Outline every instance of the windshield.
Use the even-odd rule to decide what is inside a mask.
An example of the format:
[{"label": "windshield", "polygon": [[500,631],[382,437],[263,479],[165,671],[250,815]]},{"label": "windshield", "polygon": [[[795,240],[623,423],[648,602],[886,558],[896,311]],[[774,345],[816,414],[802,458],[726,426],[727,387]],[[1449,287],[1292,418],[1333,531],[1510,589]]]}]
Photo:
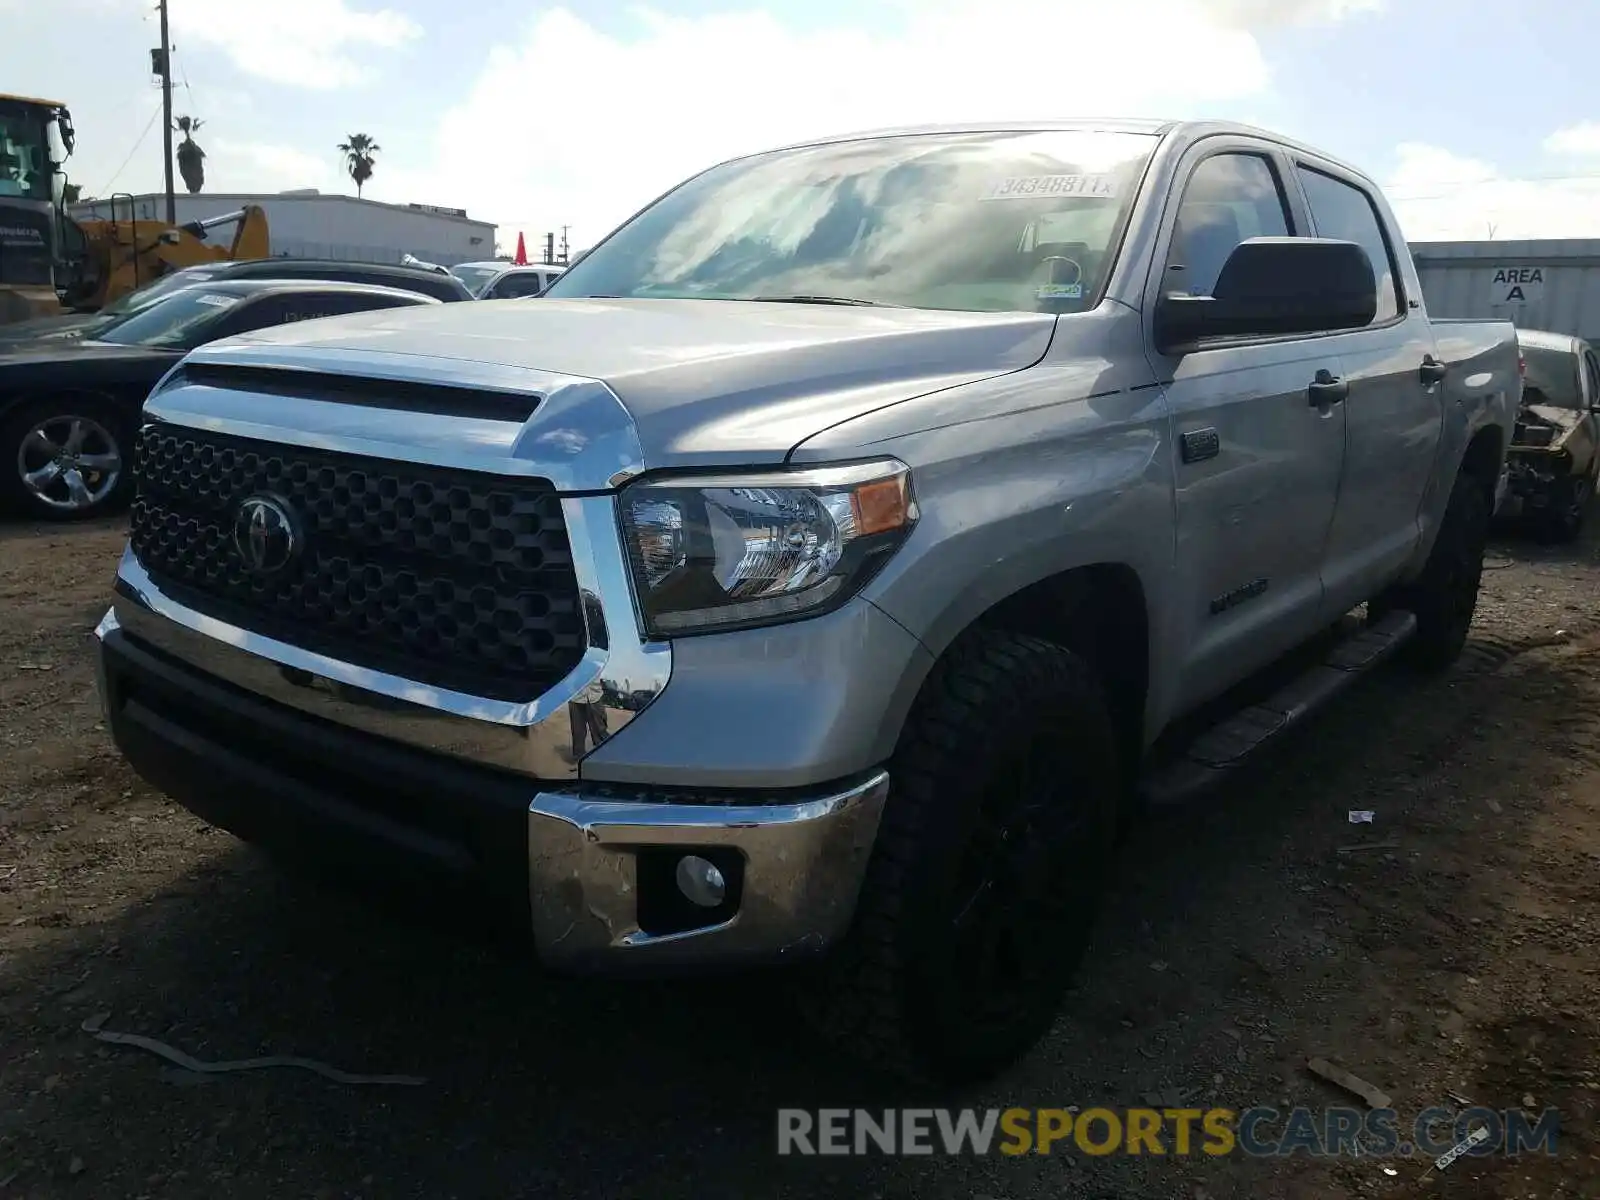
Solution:
[{"label": "windshield", "polygon": [[1580,410],[1584,409],[1579,373],[1580,358],[1571,351],[1524,346],[1522,352],[1526,367],[1523,402],[1527,404],[1542,404],[1567,409]]},{"label": "windshield", "polygon": [[489,267],[457,266],[449,270],[466,285],[470,291],[477,293],[501,273],[504,267]]},{"label": "windshield", "polygon": [[161,277],[130,292],[124,294],[100,309],[97,316],[117,317],[141,310],[175,291],[204,282],[214,277],[214,272],[201,272],[179,271]]},{"label": "windshield", "polygon": [[50,116],[49,111],[37,105],[0,100],[0,197],[18,197],[49,202],[52,197],[52,171],[47,135]]},{"label": "windshield", "polygon": [[692,179],[634,218],[553,283],[546,297],[691,297],[730,300],[802,298],[975,311],[1079,312],[1091,303],[1115,250],[1116,235],[1157,137],[1143,134],[1051,131],[887,137],[781,151],[723,164]]},{"label": "windshield", "polygon": [[198,344],[204,340],[204,328],[241,300],[240,296],[218,293],[201,287],[180,291],[96,330],[93,337],[99,341],[123,345],[142,345],[156,347],[180,347]]}]

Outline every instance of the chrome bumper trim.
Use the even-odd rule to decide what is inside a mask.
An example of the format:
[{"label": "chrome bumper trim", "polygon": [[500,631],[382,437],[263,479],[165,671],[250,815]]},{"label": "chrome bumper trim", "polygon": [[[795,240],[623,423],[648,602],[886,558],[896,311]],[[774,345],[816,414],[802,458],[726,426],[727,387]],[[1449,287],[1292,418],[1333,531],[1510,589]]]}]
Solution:
[{"label": "chrome bumper trim", "polygon": [[113,606],[96,635],[115,627],[205,673],[292,708],[395,741],[546,780],[578,778],[580,759],[622,728],[660,694],[671,673],[671,645],[644,641],[634,609],[631,578],[621,544],[611,496],[562,498],[588,634],[588,650],[573,671],[542,695],[523,702],[496,701],[422,684],[313,653],[196,612],[162,592],[129,547],[119,565]]},{"label": "chrome bumper trim", "polygon": [[[695,805],[602,799],[581,790],[539,793],[529,813],[530,894],[535,939],[541,960],[552,967],[599,971],[702,962],[717,964],[784,960],[816,953],[835,943],[850,925],[888,790],[888,774],[882,770],[858,785],[832,794],[776,805]],[[655,937],[640,930],[637,920],[636,851],[651,847],[732,847],[743,855],[744,871],[740,907],[730,919],[681,932]]]}]

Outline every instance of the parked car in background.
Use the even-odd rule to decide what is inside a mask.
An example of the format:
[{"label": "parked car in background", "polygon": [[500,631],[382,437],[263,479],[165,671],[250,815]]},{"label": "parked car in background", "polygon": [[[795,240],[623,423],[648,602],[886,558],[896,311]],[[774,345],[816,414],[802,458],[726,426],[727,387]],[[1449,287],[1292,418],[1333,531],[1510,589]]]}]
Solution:
[{"label": "parked car in background", "polygon": [[512,265],[511,260],[486,260],[458,263],[447,269],[465,284],[475,298],[488,283]]},{"label": "parked car in background", "polygon": [[[111,605],[98,628],[105,723],[135,770],[203,818],[270,846],[486,886],[555,970],[626,973],[813,961],[793,989],[811,1021],[862,1059],[924,1079],[973,1080],[1007,1067],[1049,1029],[1088,944],[1123,822],[1143,804],[1190,799],[1390,657],[1439,672],[1460,656],[1478,602],[1487,527],[1521,385],[1515,332],[1507,321],[1432,321],[1389,204],[1370,177],[1312,147],[1220,121],[935,127],[830,139],[725,161],[682,183],[612,233],[533,303],[356,317],[198,349],[146,402],[161,467],[144,472]],[[260,542],[218,534],[245,522]]]},{"label": "parked car in background", "polygon": [[1501,515],[1530,517],[1548,537],[1561,541],[1573,540],[1581,532],[1600,480],[1600,359],[1587,341],[1564,334],[1518,328],[1517,337],[1525,366],[1523,393],[1508,458],[1508,489]]},{"label": "parked car in background", "polygon": [[552,265],[510,267],[489,281],[478,293],[479,300],[526,298],[540,295],[563,273],[565,268]]},{"label": "parked car in background", "polygon": [[220,338],[279,325],[378,309],[439,304],[435,297],[388,287],[321,280],[217,280],[176,290],[93,331],[93,337],[49,338],[0,345],[0,500],[30,516],[63,521],[110,512],[127,502],[134,486],[130,460],[140,407],[153,385],[191,349]]},{"label": "parked car in background", "polygon": [[202,264],[174,271],[130,292],[93,314],[74,314],[41,318],[0,326],[0,350],[10,343],[35,341],[43,337],[93,337],[98,329],[104,328],[180,289],[202,283],[254,279],[319,279],[391,287],[418,292],[446,302],[474,299],[472,293],[454,276],[402,265],[337,260],[272,258]]}]

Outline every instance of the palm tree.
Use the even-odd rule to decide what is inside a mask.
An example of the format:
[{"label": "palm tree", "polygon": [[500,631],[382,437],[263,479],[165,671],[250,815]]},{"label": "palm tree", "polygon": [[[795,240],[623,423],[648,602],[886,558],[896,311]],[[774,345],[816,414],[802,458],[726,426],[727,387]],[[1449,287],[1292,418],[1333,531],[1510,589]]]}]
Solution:
[{"label": "palm tree", "polygon": [[359,198],[363,186],[372,176],[375,163],[375,155],[382,149],[369,135],[362,133],[348,135],[348,140],[339,144],[338,149],[343,154],[348,171],[357,187]]},{"label": "palm tree", "polygon": [[192,134],[202,127],[203,121],[180,115],[175,121],[175,126],[184,136],[176,151],[177,164],[186,188],[192,194],[200,193],[204,184],[204,163],[205,153],[201,147],[193,141]]}]

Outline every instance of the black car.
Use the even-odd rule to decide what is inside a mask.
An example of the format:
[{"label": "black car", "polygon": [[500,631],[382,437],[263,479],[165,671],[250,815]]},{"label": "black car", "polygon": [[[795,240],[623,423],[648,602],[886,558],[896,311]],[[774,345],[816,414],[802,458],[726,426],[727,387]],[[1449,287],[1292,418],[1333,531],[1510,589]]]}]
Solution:
[{"label": "black car", "polygon": [[127,504],[133,486],[129,460],[140,408],[153,385],[191,349],[220,338],[292,322],[387,308],[440,303],[433,296],[393,288],[333,281],[262,279],[215,282],[184,288],[96,330],[91,338],[46,338],[0,345],[0,500],[32,516],[65,521],[105,513]]},{"label": "black car", "polygon": [[198,264],[171,272],[122,296],[97,312],[45,317],[0,325],[0,351],[15,341],[30,341],[42,337],[96,337],[96,331],[161,299],[175,291],[201,283],[257,279],[328,280],[406,289],[446,302],[475,299],[473,292],[457,277],[420,268],[391,264],[311,259],[269,258]]}]

